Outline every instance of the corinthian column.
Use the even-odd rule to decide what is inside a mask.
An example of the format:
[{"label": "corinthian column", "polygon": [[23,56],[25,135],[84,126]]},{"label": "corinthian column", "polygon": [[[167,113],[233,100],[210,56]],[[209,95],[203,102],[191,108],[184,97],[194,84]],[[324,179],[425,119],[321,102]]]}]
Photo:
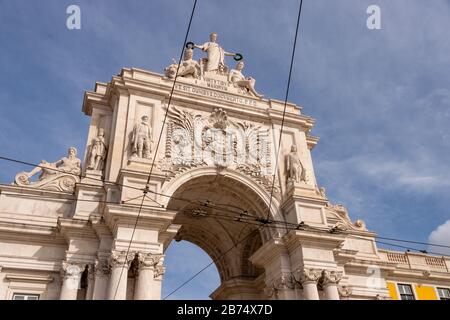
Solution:
[{"label": "corinthian column", "polygon": [[298,282],[302,284],[303,290],[305,300],[319,300],[319,296],[318,292],[317,283],[320,276],[320,271],[312,269],[304,269],[299,271],[298,274]]},{"label": "corinthian column", "polygon": [[108,294],[107,296],[108,300],[126,300],[127,292],[128,270],[130,265],[134,258],[135,254],[133,253],[128,253],[128,256],[126,251],[113,251],[111,254],[109,263],[111,268],[111,273],[108,288]]},{"label": "corinthian column", "polygon": [[135,300],[146,300],[159,299],[161,294],[161,280],[160,278],[164,272],[163,261],[163,255],[147,253],[139,253],[138,257],[139,261],[138,268],[138,275],[135,288],[134,297]]},{"label": "corinthian column", "polygon": [[93,296],[93,300],[105,300],[107,297],[107,290],[109,277],[110,273],[110,269],[109,262],[104,259],[97,259],[94,265],[94,276],[95,278],[94,283]]},{"label": "corinthian column", "polygon": [[338,284],[342,277],[342,273],[340,272],[324,270],[322,273],[321,283],[325,294],[325,299],[328,300],[340,300],[338,288]]},{"label": "corinthian column", "polygon": [[61,272],[61,276],[63,280],[60,295],[60,300],[77,300],[77,296],[80,283],[81,277],[82,272],[84,271],[85,265],[76,263],[71,263],[63,261],[62,266]]},{"label": "corinthian column", "polygon": [[92,264],[91,263],[88,267],[88,282],[86,292],[86,300],[92,300],[93,298],[94,286],[95,282],[94,271],[94,265]]}]

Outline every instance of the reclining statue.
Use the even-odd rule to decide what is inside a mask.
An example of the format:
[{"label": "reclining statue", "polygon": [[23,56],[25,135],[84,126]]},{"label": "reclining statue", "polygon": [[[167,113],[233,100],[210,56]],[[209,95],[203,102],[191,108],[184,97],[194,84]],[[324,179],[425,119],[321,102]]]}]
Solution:
[{"label": "reclining statue", "polygon": [[244,67],[244,63],[245,62],[242,61],[238,62],[235,68],[231,70],[228,77],[228,81],[234,84],[234,85],[243,89],[247,92],[259,98],[263,97],[262,96],[256,92],[255,88],[254,88],[256,80],[251,77],[244,77],[244,76],[241,71],[242,71]]},{"label": "reclining statue", "polygon": [[[40,187],[44,189],[51,189],[61,191],[69,190],[74,187],[75,183],[79,181],[79,176],[81,173],[81,160],[76,157],[77,153],[77,149],[71,146],[68,150],[68,156],[64,157],[57,161],[52,163],[42,160],[39,165],[29,172],[22,172],[16,175],[15,183],[20,186],[31,186]],[[30,182],[30,178],[38,173],[40,173],[40,175],[37,182]],[[59,184],[58,178],[62,178]]]}]

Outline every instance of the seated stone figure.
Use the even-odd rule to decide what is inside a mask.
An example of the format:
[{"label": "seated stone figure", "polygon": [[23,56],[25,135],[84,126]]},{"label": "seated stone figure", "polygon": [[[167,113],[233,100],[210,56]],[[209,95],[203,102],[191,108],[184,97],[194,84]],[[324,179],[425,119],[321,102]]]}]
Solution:
[{"label": "seated stone figure", "polygon": [[231,70],[229,73],[228,80],[236,86],[241,88],[253,95],[259,98],[263,97],[262,96],[256,92],[255,88],[254,88],[256,80],[251,77],[244,77],[244,76],[241,71],[242,71],[244,67],[244,63],[245,62],[241,61],[237,63],[236,68]]},{"label": "seated stone figure", "polygon": [[174,63],[165,69],[166,76],[170,78],[175,78],[178,69],[178,71],[178,76],[182,77],[199,79],[200,67],[198,62],[192,59],[193,57],[193,49],[186,49],[184,55],[184,60],[178,68],[178,64],[174,61]]},{"label": "seated stone figure", "polygon": [[16,177],[16,182],[19,184],[26,185],[30,184],[29,178],[40,172],[39,181],[43,181],[64,173],[76,175],[80,175],[81,171],[81,160],[76,157],[77,151],[75,147],[70,147],[68,150],[68,156],[64,157],[57,161],[52,163],[42,160],[39,165],[31,171],[27,173],[25,172],[18,175],[18,180]]}]

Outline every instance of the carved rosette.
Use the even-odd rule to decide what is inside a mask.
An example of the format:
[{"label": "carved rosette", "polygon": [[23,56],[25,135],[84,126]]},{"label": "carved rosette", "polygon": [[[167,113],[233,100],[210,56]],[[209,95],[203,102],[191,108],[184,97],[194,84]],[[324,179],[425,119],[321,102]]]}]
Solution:
[{"label": "carved rosette", "polygon": [[135,253],[133,252],[121,251],[113,250],[109,259],[109,264],[111,268],[116,268],[120,267],[120,268],[124,267],[129,268],[131,264],[135,257]]},{"label": "carved rosette", "polygon": [[321,274],[319,270],[309,268],[304,268],[304,269],[297,271],[297,277],[296,281],[302,284],[306,282],[315,282],[317,283],[319,279]]},{"label": "carved rosette", "polygon": [[322,286],[333,285],[337,285],[341,279],[342,277],[342,272],[338,272],[334,271],[323,270],[322,273],[322,275],[320,281]]}]

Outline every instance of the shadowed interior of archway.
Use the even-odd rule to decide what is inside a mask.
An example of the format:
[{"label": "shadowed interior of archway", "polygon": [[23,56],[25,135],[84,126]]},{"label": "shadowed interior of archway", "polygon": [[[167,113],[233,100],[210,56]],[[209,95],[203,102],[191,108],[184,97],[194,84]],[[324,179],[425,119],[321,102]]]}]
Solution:
[{"label": "shadowed interior of archway", "polygon": [[[222,284],[239,281],[247,283],[255,282],[265,271],[253,265],[248,258],[262,246],[263,242],[270,238],[270,230],[266,228],[259,229],[258,225],[238,222],[239,214],[243,212],[261,218],[267,215],[267,207],[254,191],[242,183],[234,179],[218,175],[212,175],[195,178],[190,180],[177,189],[168,205],[168,209],[178,211],[173,223],[181,226],[174,240],[179,241],[184,240],[192,243],[203,249],[215,262]],[[181,201],[176,198],[188,199],[192,202]]]}]

